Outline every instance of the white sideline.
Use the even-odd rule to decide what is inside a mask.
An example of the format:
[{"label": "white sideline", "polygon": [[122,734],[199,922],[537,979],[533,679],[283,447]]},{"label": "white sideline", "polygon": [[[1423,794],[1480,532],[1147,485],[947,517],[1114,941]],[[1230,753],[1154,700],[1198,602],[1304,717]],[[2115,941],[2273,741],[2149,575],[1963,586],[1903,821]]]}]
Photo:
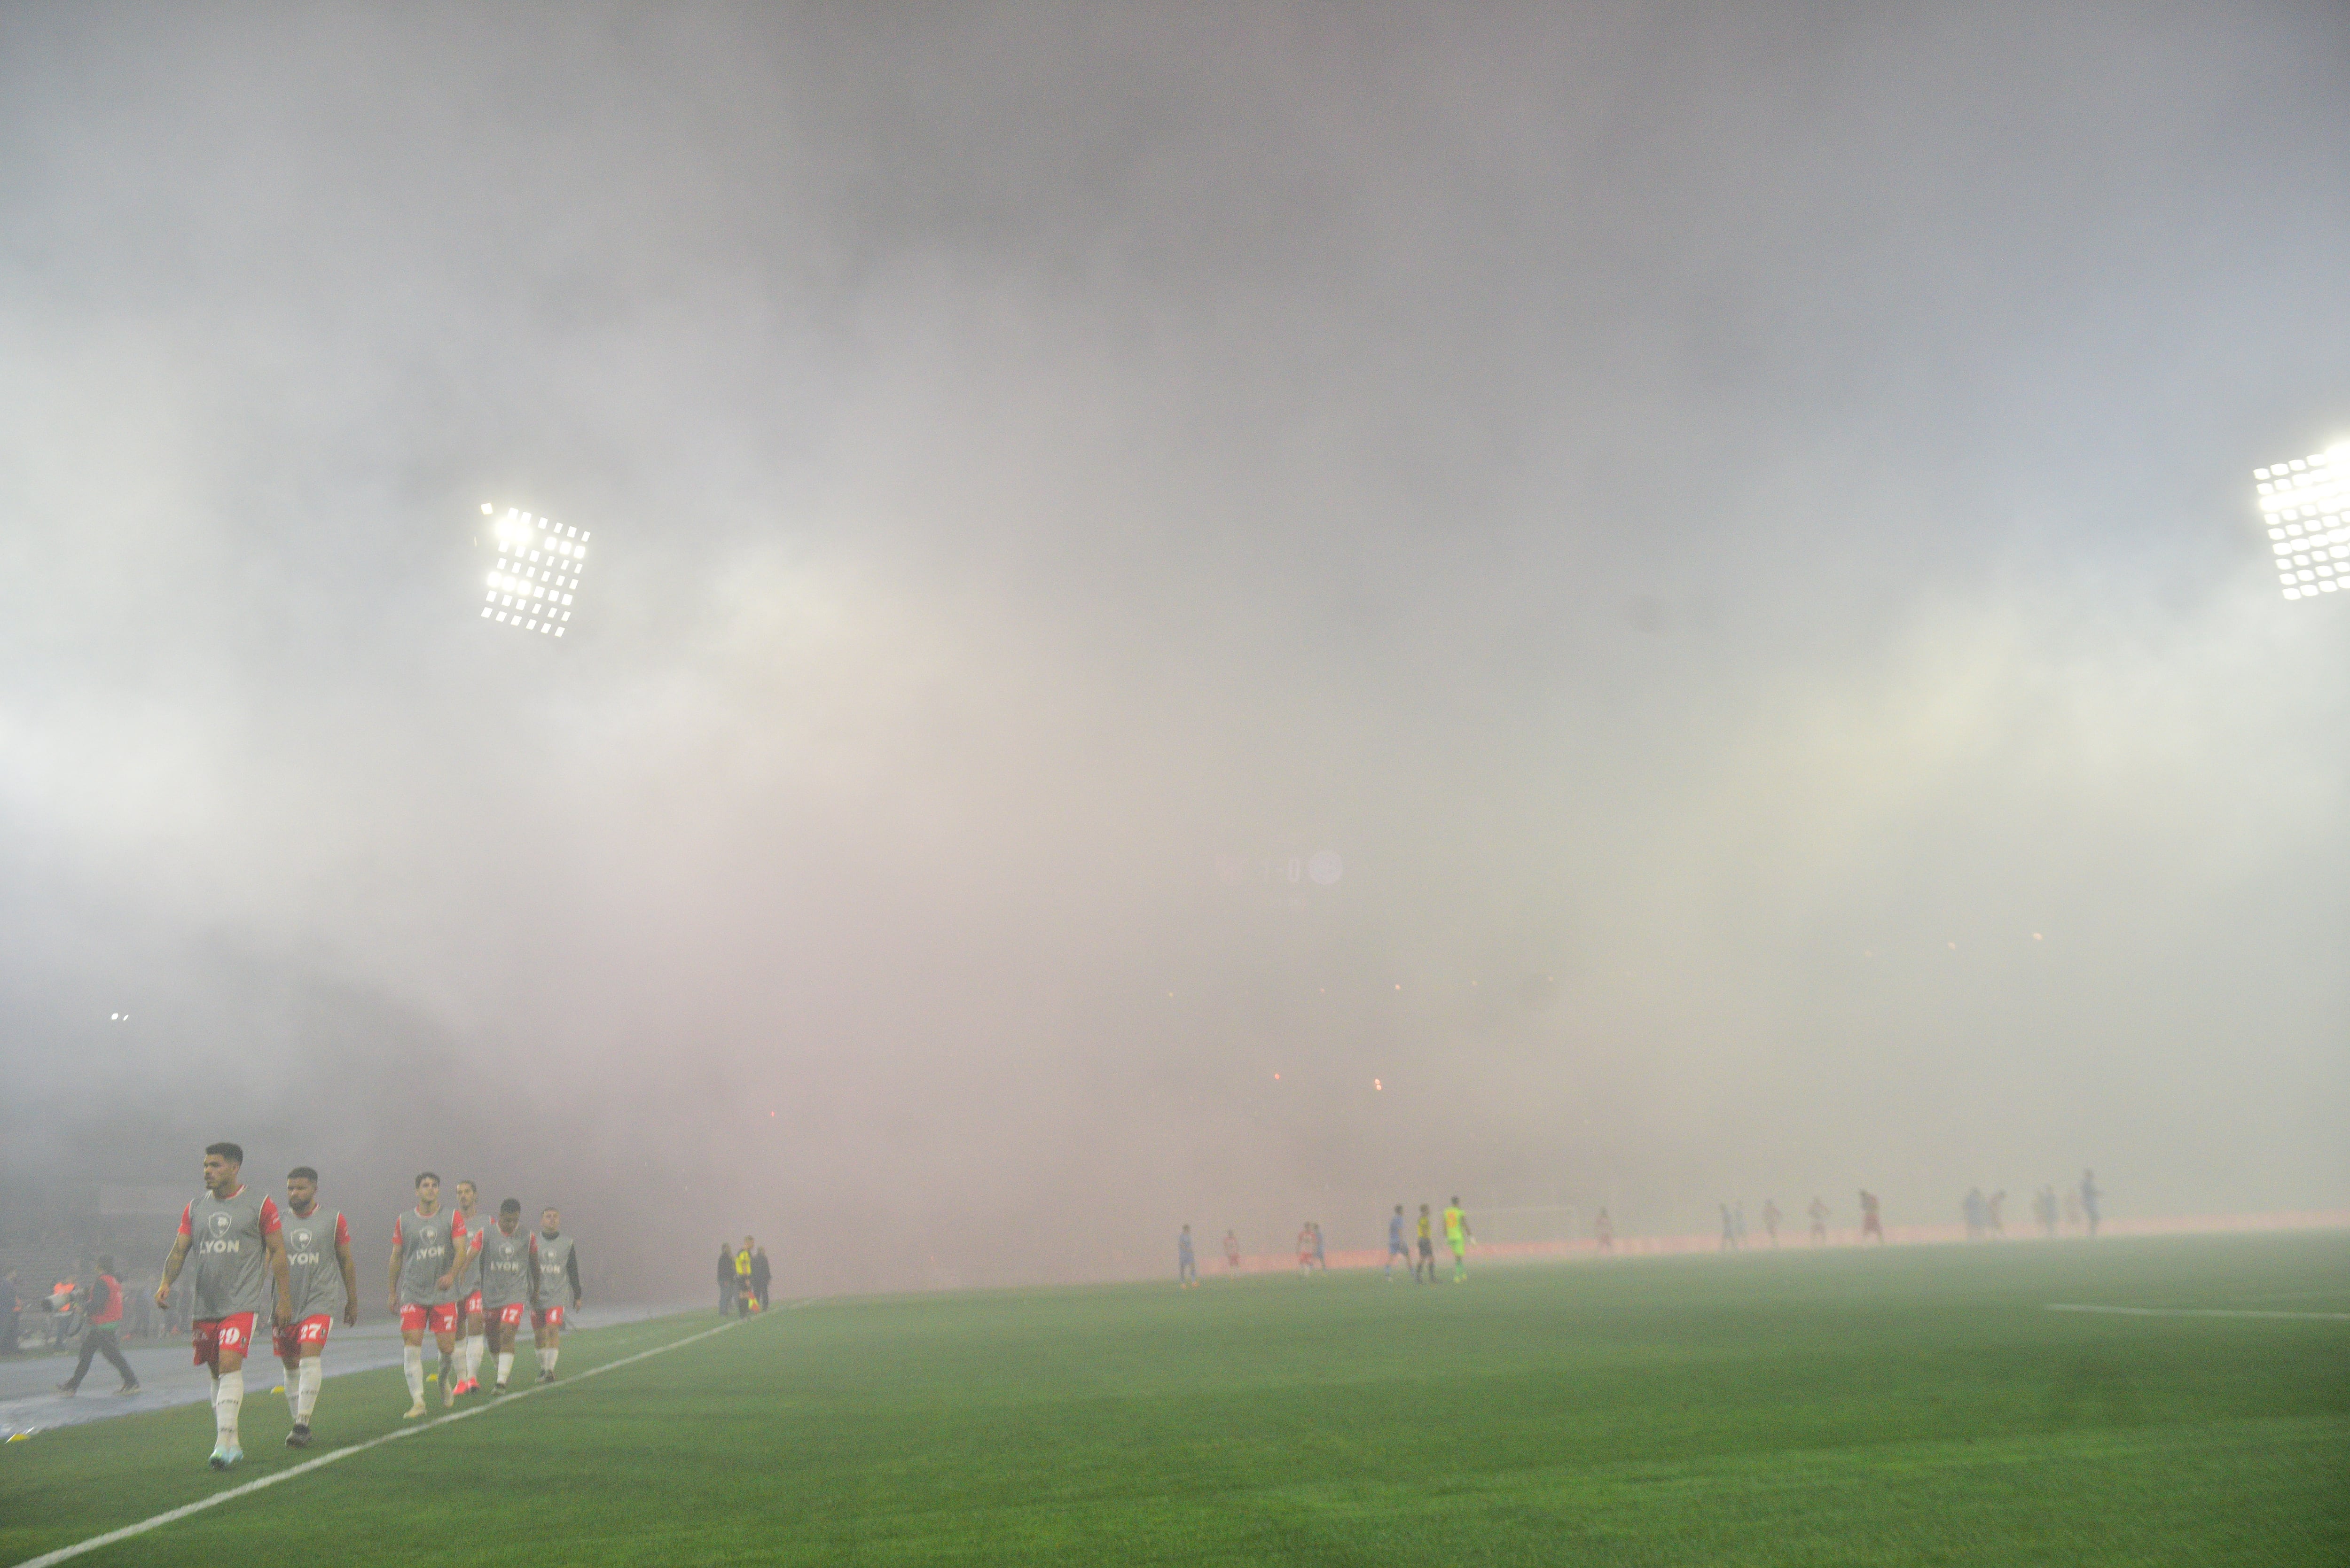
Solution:
[{"label": "white sideline", "polygon": [[[751,1320],[737,1317],[723,1324],[589,1368],[555,1383],[533,1385],[494,1401],[400,1428],[366,1441],[339,1449],[304,1462],[102,1534],[21,1562],[14,1568],[46,1568],[296,1477],[392,1441],[411,1437],[442,1426],[511,1406],[522,1398],[573,1386],[588,1378],[709,1338]],[[789,1303],[793,1307],[806,1305],[805,1300]]]},{"label": "white sideline", "polygon": [[2044,1311],[2148,1316],[2196,1316],[2350,1322],[2350,1313],[2298,1312],[2293,1311],[2210,1308],[2164,1308],[2067,1303],[2046,1303]]}]

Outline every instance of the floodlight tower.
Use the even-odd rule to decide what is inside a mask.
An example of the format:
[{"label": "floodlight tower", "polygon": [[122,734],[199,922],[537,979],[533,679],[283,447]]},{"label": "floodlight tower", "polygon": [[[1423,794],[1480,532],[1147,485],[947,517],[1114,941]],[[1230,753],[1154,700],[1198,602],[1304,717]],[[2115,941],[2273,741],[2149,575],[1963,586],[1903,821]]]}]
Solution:
[{"label": "floodlight tower", "polygon": [[2287,600],[2314,597],[2323,594],[2350,594],[2350,441],[2323,452],[2253,470],[2259,504],[2272,545],[2283,596]]},{"label": "floodlight tower", "polygon": [[565,636],[582,573],[589,533],[510,507],[499,517],[494,504],[485,503],[480,507],[484,517],[496,517],[493,530],[500,557],[486,576],[487,593],[480,618],[526,631],[558,638]]}]

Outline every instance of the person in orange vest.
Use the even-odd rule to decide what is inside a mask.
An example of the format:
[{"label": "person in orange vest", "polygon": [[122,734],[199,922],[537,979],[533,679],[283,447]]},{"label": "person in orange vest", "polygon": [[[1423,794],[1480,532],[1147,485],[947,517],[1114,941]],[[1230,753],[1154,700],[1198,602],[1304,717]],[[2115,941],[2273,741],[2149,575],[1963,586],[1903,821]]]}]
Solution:
[{"label": "person in orange vest", "polygon": [[68,1397],[76,1395],[95,1357],[101,1354],[121,1376],[120,1395],[135,1395],[141,1389],[138,1378],[119,1346],[118,1333],[123,1314],[124,1297],[111,1256],[102,1255],[97,1261],[96,1275],[87,1294],[88,1325],[76,1370],[68,1381],[58,1386],[58,1391]]},{"label": "person in orange vest", "polygon": [[[55,1282],[46,1303],[47,1308],[54,1316],[49,1329],[52,1350],[62,1348],[73,1331],[72,1316],[76,1307],[77,1282],[70,1277]],[[85,1254],[79,1266],[85,1268],[90,1267],[90,1260]]]}]

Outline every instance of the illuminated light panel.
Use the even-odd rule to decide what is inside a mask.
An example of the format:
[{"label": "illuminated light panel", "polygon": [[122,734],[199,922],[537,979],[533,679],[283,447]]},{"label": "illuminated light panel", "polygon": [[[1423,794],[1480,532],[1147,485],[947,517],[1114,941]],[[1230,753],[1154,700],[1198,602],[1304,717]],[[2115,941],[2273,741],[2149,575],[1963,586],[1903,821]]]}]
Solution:
[{"label": "illuminated light panel", "polygon": [[2289,600],[2342,592],[2350,579],[2350,441],[2324,452],[2254,469],[2256,498],[2271,546],[2282,596]]},{"label": "illuminated light panel", "polygon": [[563,637],[579,587],[590,532],[514,507],[500,509],[493,503],[483,503],[482,515],[494,519],[490,529],[499,554],[484,579],[486,591],[482,618],[527,632]]}]

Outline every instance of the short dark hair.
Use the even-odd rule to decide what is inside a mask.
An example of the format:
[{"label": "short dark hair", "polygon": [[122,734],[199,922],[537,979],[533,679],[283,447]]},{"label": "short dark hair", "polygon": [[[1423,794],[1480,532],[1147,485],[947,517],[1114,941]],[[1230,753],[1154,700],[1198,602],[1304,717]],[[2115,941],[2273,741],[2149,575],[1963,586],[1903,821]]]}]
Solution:
[{"label": "short dark hair", "polygon": [[438,1183],[440,1179],[437,1173],[428,1170],[420,1173],[415,1179],[413,1186],[420,1186],[427,1179],[431,1179]]},{"label": "short dark hair", "polygon": [[478,1186],[472,1179],[460,1179],[455,1185],[463,1186]]},{"label": "short dark hair", "polygon": [[522,1206],[517,1199],[509,1198],[501,1201],[499,1208],[500,1214],[520,1214]]},{"label": "short dark hair", "polygon": [[301,1179],[309,1180],[315,1184],[319,1179],[316,1168],[306,1166],[298,1166],[288,1171],[286,1180]]},{"label": "short dark hair", "polygon": [[204,1153],[208,1156],[220,1155],[231,1162],[242,1166],[244,1152],[240,1145],[234,1142],[223,1141],[213,1143],[205,1147]]}]

